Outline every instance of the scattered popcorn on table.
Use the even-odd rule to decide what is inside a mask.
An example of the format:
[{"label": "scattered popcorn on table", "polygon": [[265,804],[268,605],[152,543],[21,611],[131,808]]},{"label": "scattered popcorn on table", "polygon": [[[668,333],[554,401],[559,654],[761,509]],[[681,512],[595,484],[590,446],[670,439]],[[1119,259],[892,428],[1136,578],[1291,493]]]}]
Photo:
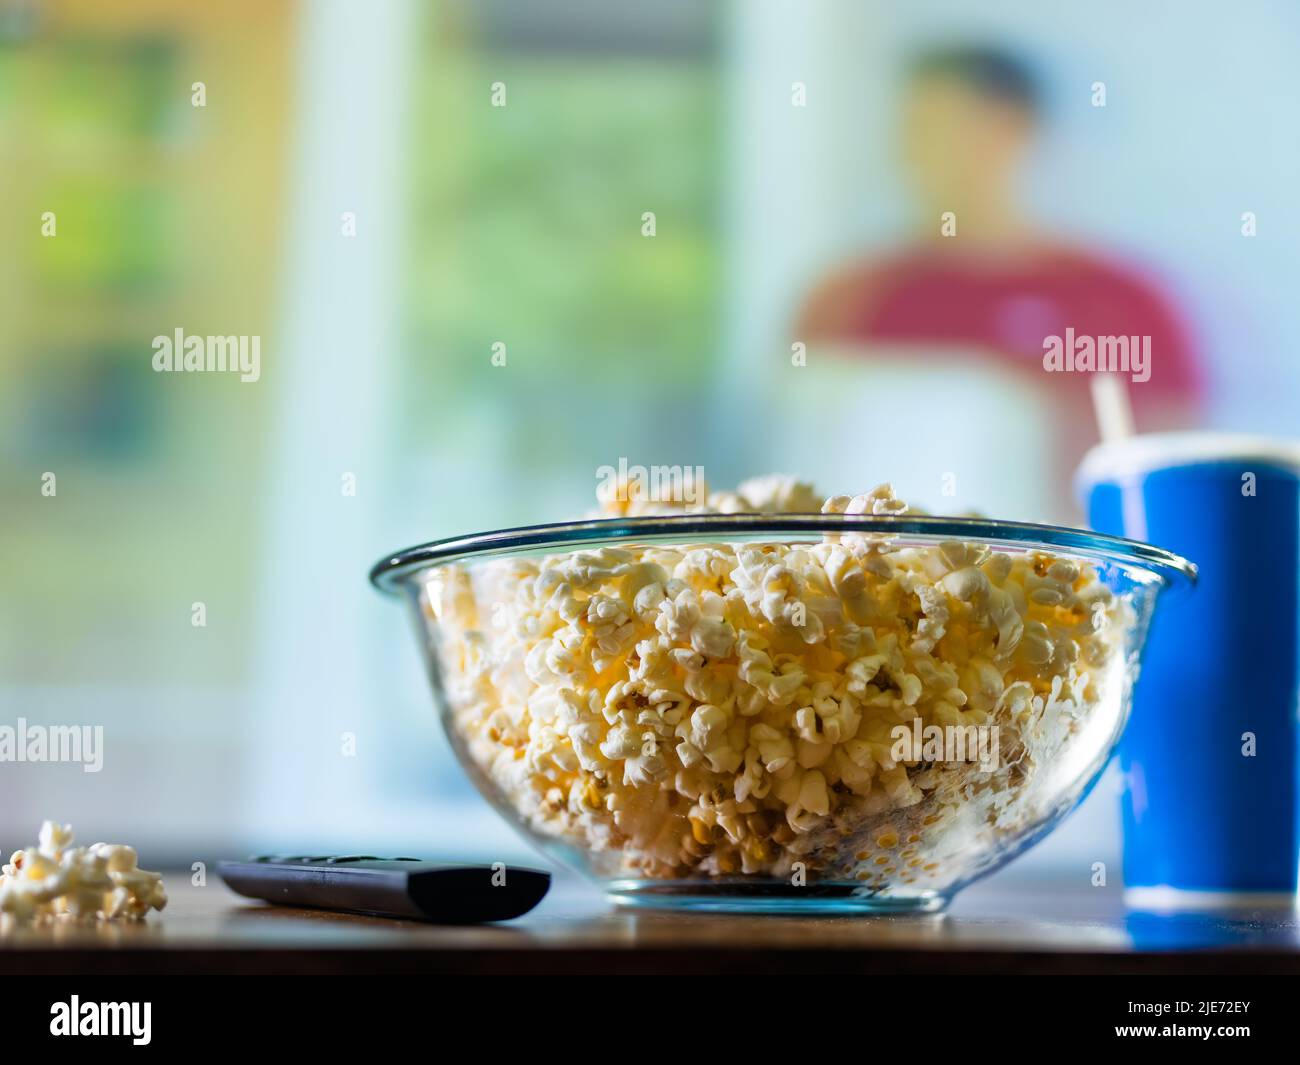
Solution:
[{"label": "scattered popcorn on table", "polygon": [[[1018,831],[1048,817],[1053,775],[1076,772],[1066,740],[1085,729],[1106,685],[1125,683],[1119,635],[1129,611],[1086,564],[1037,552],[1005,553],[966,543],[908,546],[879,534],[844,532],[813,542],[618,546],[433,569],[427,581],[425,607],[437,619],[453,729],[474,762],[538,833],[601,853],[605,875],[635,877],[789,876],[796,862],[817,878],[859,882],[865,890],[917,889],[967,872],[952,865],[977,834]],[[682,513],[824,513],[901,516],[910,510],[886,484],[857,497],[835,496],[822,503],[809,484],[770,475],[693,506],[626,496],[606,503],[603,517]],[[898,726],[997,726],[996,764],[894,755]]]},{"label": "scattered popcorn on table", "polygon": [[46,820],[40,828],[37,847],[15,851],[0,873],[0,914],[20,922],[57,916],[143,919],[151,909],[162,910],[168,902],[160,873],[138,869],[136,852],[126,845],[99,843],[73,849],[71,827]]}]

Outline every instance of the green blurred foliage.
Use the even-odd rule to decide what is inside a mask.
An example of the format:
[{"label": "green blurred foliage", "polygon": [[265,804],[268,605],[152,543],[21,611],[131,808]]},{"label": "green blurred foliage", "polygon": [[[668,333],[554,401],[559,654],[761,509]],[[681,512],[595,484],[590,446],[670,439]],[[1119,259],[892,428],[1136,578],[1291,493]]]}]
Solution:
[{"label": "green blurred foliage", "polygon": [[[715,67],[680,59],[461,53],[428,68],[413,147],[415,226],[410,277],[417,378],[444,394],[450,389],[472,393],[500,387],[488,357],[494,341],[506,342],[513,386],[547,387],[579,376],[588,387],[646,387],[648,378],[675,390],[705,378],[716,344],[718,289],[718,93]],[[490,106],[490,86],[505,82],[507,106]],[[642,236],[642,214],[656,214],[656,236]]]}]

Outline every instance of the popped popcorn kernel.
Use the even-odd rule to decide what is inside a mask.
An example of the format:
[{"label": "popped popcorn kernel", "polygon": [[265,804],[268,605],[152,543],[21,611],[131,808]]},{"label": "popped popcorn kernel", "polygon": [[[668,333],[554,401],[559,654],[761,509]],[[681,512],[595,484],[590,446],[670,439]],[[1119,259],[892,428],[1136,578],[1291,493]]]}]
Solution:
[{"label": "popped popcorn kernel", "polygon": [[160,873],[138,869],[136,851],[125,845],[99,843],[74,849],[71,826],[45,821],[38,832],[38,846],[14,852],[0,874],[0,919],[21,924],[63,916],[82,919],[143,919],[151,909],[162,910],[168,901]]}]

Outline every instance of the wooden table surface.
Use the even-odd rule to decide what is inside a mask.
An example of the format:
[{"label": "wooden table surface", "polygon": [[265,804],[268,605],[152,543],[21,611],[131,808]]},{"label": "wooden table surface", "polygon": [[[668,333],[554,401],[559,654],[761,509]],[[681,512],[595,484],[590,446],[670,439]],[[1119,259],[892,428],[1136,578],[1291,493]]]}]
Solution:
[{"label": "wooden table surface", "polygon": [[1118,889],[999,878],[964,891],[945,915],[813,918],[676,914],[609,909],[596,891],[575,880],[560,877],[547,898],[531,915],[500,926],[451,927],[268,906],[235,896],[215,876],[200,888],[179,874],[168,878],[170,905],[143,924],[48,925],[0,932],[0,973],[330,973],[421,972],[529,973],[556,972],[666,973],[781,972],[942,973],[1300,973],[1300,929],[1293,911],[1161,916],[1125,912]]}]

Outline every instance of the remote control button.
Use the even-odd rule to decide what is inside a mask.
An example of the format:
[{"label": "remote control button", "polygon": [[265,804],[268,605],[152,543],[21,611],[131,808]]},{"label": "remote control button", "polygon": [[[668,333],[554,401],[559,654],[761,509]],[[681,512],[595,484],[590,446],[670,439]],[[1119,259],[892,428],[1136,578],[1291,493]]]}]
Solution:
[{"label": "remote control button", "polygon": [[374,855],[347,855],[343,856],[334,856],[325,859],[326,864],[340,864],[360,861],[379,860]]},{"label": "remote control button", "polygon": [[287,864],[296,863],[303,863],[326,860],[329,855],[313,856],[268,855],[270,856],[258,856],[251,859],[255,863]]}]

